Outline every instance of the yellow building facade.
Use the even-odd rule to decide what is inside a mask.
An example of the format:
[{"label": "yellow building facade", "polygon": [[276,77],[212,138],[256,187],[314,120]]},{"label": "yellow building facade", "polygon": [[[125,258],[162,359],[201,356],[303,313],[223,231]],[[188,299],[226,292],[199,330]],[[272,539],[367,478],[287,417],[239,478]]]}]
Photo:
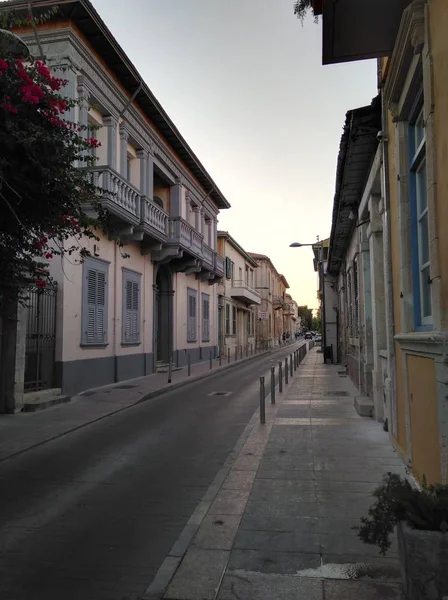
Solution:
[{"label": "yellow building facade", "polygon": [[424,477],[431,482],[446,481],[448,422],[448,237],[445,233],[448,225],[448,35],[448,3],[444,0],[415,0],[404,10],[392,56],[380,60],[380,79],[387,132],[383,143],[387,152],[390,213],[390,231],[393,283],[396,420],[395,444],[411,466],[413,474],[420,480]]}]

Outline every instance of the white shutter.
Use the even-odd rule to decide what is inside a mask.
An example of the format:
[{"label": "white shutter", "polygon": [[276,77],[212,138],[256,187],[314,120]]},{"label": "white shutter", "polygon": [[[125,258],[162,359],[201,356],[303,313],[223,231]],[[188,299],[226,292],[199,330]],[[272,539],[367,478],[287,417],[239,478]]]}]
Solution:
[{"label": "white shutter", "polygon": [[87,306],[86,311],[87,313],[85,334],[86,342],[93,343],[96,341],[96,328],[95,324],[96,320],[96,307],[97,271],[93,269],[88,269],[86,277],[87,293]]},{"label": "white shutter", "polygon": [[104,343],[106,336],[106,274],[101,271],[97,271],[97,291],[96,314],[96,341],[100,343]]}]

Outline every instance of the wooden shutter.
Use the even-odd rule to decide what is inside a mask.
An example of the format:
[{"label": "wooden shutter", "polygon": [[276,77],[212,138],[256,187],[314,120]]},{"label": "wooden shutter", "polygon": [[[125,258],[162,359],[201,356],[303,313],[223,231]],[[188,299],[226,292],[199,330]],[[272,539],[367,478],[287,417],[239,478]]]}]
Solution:
[{"label": "wooden shutter", "polygon": [[225,317],[226,321],[225,326],[225,331],[226,335],[230,335],[230,305],[228,304],[226,304],[225,311]]},{"label": "wooden shutter", "polygon": [[107,281],[107,266],[99,262],[91,260],[84,263],[84,279],[82,317],[82,343],[89,344],[103,344],[107,343],[107,302],[108,298]]},{"label": "wooden shutter", "polygon": [[187,331],[187,341],[193,342],[196,341],[196,333],[197,329],[196,320],[196,302],[197,304],[196,291],[194,290],[188,289],[188,308]]},{"label": "wooden shutter", "polygon": [[123,306],[123,343],[140,343],[140,277],[138,274],[124,273]]},{"label": "wooden shutter", "polygon": [[210,310],[209,312],[210,305],[210,298],[208,294],[203,294],[202,297],[202,337],[203,341],[210,341]]}]

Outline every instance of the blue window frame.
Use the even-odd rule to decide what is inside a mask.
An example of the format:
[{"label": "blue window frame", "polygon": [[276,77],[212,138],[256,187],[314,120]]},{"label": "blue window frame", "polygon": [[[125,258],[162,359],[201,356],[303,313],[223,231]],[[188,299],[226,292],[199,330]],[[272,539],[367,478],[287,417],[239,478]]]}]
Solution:
[{"label": "blue window frame", "polygon": [[429,245],[428,212],[427,178],[426,169],[426,138],[423,101],[423,92],[420,92],[409,120],[410,197],[411,233],[412,267],[413,293],[414,309],[414,325],[416,331],[432,330],[433,326]]}]

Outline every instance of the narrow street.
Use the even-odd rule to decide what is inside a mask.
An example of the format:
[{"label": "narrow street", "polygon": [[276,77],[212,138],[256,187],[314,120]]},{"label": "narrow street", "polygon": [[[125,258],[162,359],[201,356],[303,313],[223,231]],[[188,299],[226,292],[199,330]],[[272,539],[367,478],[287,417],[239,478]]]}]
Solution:
[{"label": "narrow street", "polygon": [[[270,367],[292,351],[289,347],[138,405],[0,463],[0,598],[6,600],[70,600],[127,600],[143,593],[257,408],[259,393],[259,375],[268,375]],[[225,396],[209,395],[218,391],[231,393]]]}]

